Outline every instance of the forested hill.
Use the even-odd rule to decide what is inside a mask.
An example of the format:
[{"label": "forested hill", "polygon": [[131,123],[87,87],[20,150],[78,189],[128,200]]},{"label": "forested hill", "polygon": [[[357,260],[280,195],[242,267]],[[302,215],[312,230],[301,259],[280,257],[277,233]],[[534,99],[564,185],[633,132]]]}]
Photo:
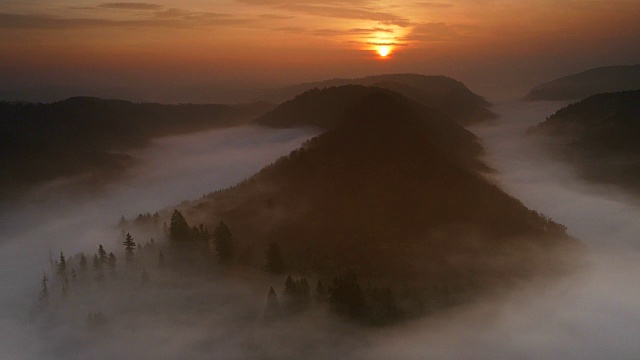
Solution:
[{"label": "forested hill", "polygon": [[612,92],[616,92],[640,89],[640,63],[639,65],[617,66],[602,67],[588,70],[581,73],[571,75],[554,80],[536,87],[527,95],[527,99],[532,100],[577,100],[601,93]]},{"label": "forested hill", "polygon": [[273,91],[261,98],[274,103],[281,103],[292,99],[297,95],[315,88],[320,89],[350,85],[374,86],[395,91],[410,99],[426,106],[433,107],[443,112],[459,123],[465,125],[484,121],[497,116],[488,108],[492,105],[478,95],[469,90],[463,83],[445,76],[430,76],[415,74],[387,74],[350,79],[335,79],[318,82],[300,84]]},{"label": "forested hill", "polygon": [[[345,269],[352,269],[365,279],[396,283],[418,283],[427,292],[433,292],[428,300],[448,304],[452,298],[464,297],[497,283],[502,284],[533,274],[540,264],[539,249],[550,256],[556,247],[573,243],[562,226],[531,210],[484,179],[477,169],[484,167],[477,157],[480,150],[476,137],[439,112],[424,107],[396,94],[380,91],[367,95],[347,108],[336,127],[317,137],[235,187],[211,194],[181,209],[191,224],[204,223],[211,228],[219,221],[224,221],[235,234],[238,261],[261,265],[267,243],[278,243],[284,254],[289,271],[332,276]],[[550,271],[563,262],[543,265]]]},{"label": "forested hill", "polygon": [[[373,93],[386,92],[390,94],[401,94],[388,89],[373,86],[353,85],[345,85],[320,89],[316,88],[305,92],[279,105],[275,108],[256,119],[254,123],[261,125],[273,127],[288,127],[313,126],[328,129],[334,128],[342,121],[344,112],[353,104]],[[446,112],[442,111],[442,106],[437,105],[429,108],[436,110],[445,116]],[[412,101],[418,106],[418,102]]]},{"label": "forested hill", "polygon": [[246,123],[270,109],[271,105],[264,103],[232,106],[224,105],[166,105],[146,103],[136,103],[120,100],[107,100],[85,97],[75,97],[62,101],[48,104],[32,103],[0,102],[0,148],[2,173],[0,179],[0,199],[6,194],[26,189],[36,184],[60,177],[74,176],[87,172],[102,177],[114,170],[125,168],[132,159],[118,152],[128,149],[143,147],[154,137],[180,134],[207,129],[234,126]]},{"label": "forested hill", "polygon": [[597,181],[614,183],[630,187],[640,191],[640,90],[595,95],[561,109],[543,122],[529,130],[530,135],[546,136],[553,140],[549,144],[554,153],[575,165],[585,177]]}]

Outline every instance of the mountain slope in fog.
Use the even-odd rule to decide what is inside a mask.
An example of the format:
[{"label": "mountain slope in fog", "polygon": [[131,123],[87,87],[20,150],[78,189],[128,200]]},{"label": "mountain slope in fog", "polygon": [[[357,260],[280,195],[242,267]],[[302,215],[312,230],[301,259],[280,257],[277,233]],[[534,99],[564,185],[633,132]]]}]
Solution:
[{"label": "mountain slope in fog", "polygon": [[268,110],[270,106],[266,104],[257,104],[233,106],[223,105],[165,105],[146,103],[135,103],[119,100],[106,100],[96,98],[78,97],[50,104],[0,102],[0,150],[3,173],[0,178],[0,198],[9,193],[26,189],[42,182],[62,177],[76,176],[87,173],[94,179],[102,178],[125,168],[133,159],[119,152],[124,150],[143,147],[154,137],[186,133],[211,128],[235,126],[245,123]]},{"label": "mountain slope in fog", "polygon": [[369,94],[349,107],[335,128],[317,137],[235,187],[212,194],[191,204],[183,211],[192,223],[204,222],[211,227],[221,220],[229,224],[237,240],[239,261],[261,264],[268,243],[278,242],[292,271],[330,276],[349,267],[371,281],[418,284],[438,306],[448,304],[454,299],[472,296],[491,283],[505,283],[531,274],[537,266],[537,250],[544,249],[549,255],[557,245],[573,244],[564,227],[527,208],[482,177],[479,171],[486,166],[477,158],[482,150],[475,136],[439,112],[422,106],[397,94],[381,91]]},{"label": "mountain slope in fog", "polygon": [[580,169],[581,173],[588,179],[622,185],[640,191],[640,90],[623,92],[600,94],[585,99],[561,109],[546,120],[530,130],[528,133],[539,136],[546,136],[550,138],[549,146],[559,157],[571,162]]},{"label": "mountain slope in fog", "polygon": [[630,65],[628,66],[616,66],[602,67],[588,70],[584,72],[560,78],[538,86],[531,90],[526,98],[530,100],[576,100],[585,98],[596,94],[608,92],[616,92],[640,89],[640,65]]},{"label": "mountain slope in fog", "polygon": [[318,82],[301,84],[283,88],[263,97],[265,100],[276,103],[281,103],[292,99],[302,93],[314,89],[320,89],[350,85],[374,86],[391,90],[399,93],[412,100],[426,106],[435,108],[443,112],[459,123],[465,125],[475,123],[494,118],[495,114],[489,110],[490,104],[480,96],[472,92],[461,82],[445,76],[430,76],[415,74],[389,74],[350,79],[335,79]]}]

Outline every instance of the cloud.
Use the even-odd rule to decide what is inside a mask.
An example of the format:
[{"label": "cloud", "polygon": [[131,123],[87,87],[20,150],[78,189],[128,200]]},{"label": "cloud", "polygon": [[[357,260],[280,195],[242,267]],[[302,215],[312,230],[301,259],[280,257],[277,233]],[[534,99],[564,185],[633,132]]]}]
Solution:
[{"label": "cloud", "polygon": [[461,35],[459,28],[442,22],[434,22],[432,23],[424,23],[414,26],[412,30],[403,40],[408,41],[430,42],[437,41],[449,41],[460,37]]},{"label": "cloud", "polygon": [[169,9],[164,11],[156,12],[151,17],[143,19],[120,20],[106,19],[82,18],[64,18],[45,15],[31,15],[4,13],[0,13],[0,28],[25,29],[71,29],[94,28],[116,28],[120,27],[124,28],[137,27],[141,28],[156,27],[172,28],[202,26],[204,27],[211,26],[237,25],[246,24],[255,20],[245,17],[240,17],[227,14],[212,13],[206,12],[188,12],[177,9]]},{"label": "cloud", "polygon": [[354,28],[349,30],[348,32],[352,34],[363,34],[365,35],[375,33],[377,32],[394,33],[394,31],[395,30],[386,28],[375,27],[373,28]]},{"label": "cloud", "polygon": [[302,2],[298,1],[276,0],[238,0],[238,2],[251,5],[262,6],[269,6],[281,10],[315,16],[354,20],[373,20],[385,25],[395,25],[403,27],[409,26],[410,19],[387,12],[375,10],[372,1],[365,0],[347,1],[340,0],[318,1],[310,1]]},{"label": "cloud", "polygon": [[420,2],[416,3],[417,6],[429,8],[450,8],[454,6],[453,4],[436,2]]},{"label": "cloud", "polygon": [[110,9],[129,10],[158,10],[162,8],[162,6],[157,4],[147,3],[122,2],[121,2],[116,2],[112,3],[105,3],[98,6],[100,8]]},{"label": "cloud", "polygon": [[403,27],[409,26],[410,19],[385,12],[374,11],[356,8],[347,8],[340,6],[319,5],[301,4],[286,4],[279,7],[289,11],[301,13],[314,16],[330,17],[335,18],[357,20],[371,20],[380,22],[381,24],[390,25],[395,25]]}]

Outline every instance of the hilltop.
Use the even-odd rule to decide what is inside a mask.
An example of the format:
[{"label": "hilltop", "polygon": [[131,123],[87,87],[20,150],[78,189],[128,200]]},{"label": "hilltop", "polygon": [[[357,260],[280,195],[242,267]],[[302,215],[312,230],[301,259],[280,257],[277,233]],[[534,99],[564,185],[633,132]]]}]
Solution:
[{"label": "hilltop", "polygon": [[334,79],[295,85],[268,92],[259,99],[275,103],[281,103],[292,99],[302,93],[314,89],[321,89],[351,85],[373,86],[394,91],[414,101],[426,106],[437,108],[459,123],[465,125],[476,123],[495,118],[497,116],[489,110],[491,104],[481,97],[470,90],[461,82],[445,76],[430,76],[415,74],[386,74],[360,78],[344,79]]}]

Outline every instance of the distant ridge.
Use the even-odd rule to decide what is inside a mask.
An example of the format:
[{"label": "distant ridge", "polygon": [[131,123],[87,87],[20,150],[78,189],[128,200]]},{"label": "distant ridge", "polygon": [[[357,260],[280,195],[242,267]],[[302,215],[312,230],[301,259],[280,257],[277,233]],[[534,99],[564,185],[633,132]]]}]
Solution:
[{"label": "distant ridge", "polygon": [[48,104],[16,102],[0,102],[0,177],[0,201],[5,196],[19,192],[41,183],[63,177],[71,177],[88,174],[94,180],[105,180],[109,175],[123,170],[132,163],[132,159],[121,151],[146,146],[153,137],[182,134],[213,128],[229,127],[244,124],[270,109],[271,105],[263,103],[242,105],[204,105],[194,104],[166,105],[150,103],[137,103],[121,100],[109,100],[91,97],[73,97],[68,99]]},{"label": "distant ridge", "polygon": [[430,76],[415,74],[386,74],[360,78],[346,79],[341,78],[295,85],[270,92],[259,99],[275,103],[281,103],[291,99],[300,94],[315,88],[320,89],[350,85],[374,86],[395,91],[410,99],[427,106],[436,108],[448,115],[460,124],[467,125],[495,118],[495,114],[489,110],[491,104],[480,96],[472,92],[461,82],[445,76]]},{"label": "distant ridge", "polygon": [[538,86],[531,90],[525,99],[532,100],[548,100],[552,101],[567,100],[577,100],[601,93],[623,91],[640,89],[640,64],[636,65],[616,66],[601,67],[588,70],[577,74],[566,76]]}]

